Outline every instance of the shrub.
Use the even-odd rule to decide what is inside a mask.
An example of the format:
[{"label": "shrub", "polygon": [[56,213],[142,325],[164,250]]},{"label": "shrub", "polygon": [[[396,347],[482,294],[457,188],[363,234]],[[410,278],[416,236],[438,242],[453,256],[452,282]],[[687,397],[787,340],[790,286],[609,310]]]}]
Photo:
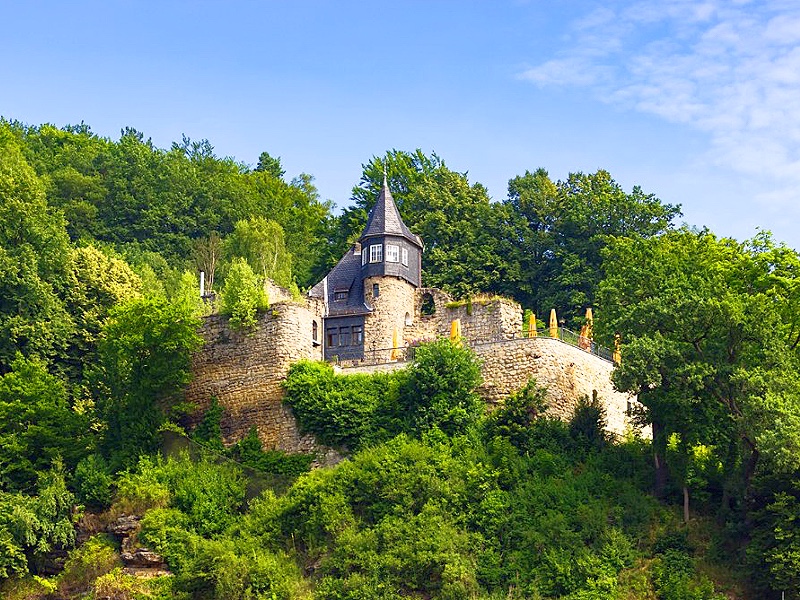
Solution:
[{"label": "shrub", "polygon": [[284,385],[287,392],[285,402],[290,405],[303,430],[312,433],[324,444],[351,449],[356,449],[385,436],[378,408],[385,405],[390,391],[394,385],[395,376],[390,374],[376,374],[336,375],[329,363],[302,361],[291,367]]},{"label": "shrub", "polygon": [[57,585],[58,593],[63,597],[74,597],[90,588],[95,579],[122,565],[114,543],[110,537],[101,533],[90,538],[82,545],[71,552],[65,564],[64,569],[57,579]]},{"label": "shrub", "polygon": [[99,455],[93,454],[80,461],[76,468],[73,481],[78,498],[89,510],[100,511],[109,507],[112,500],[112,478],[105,460]]},{"label": "shrub", "polygon": [[480,363],[472,351],[453,343],[447,338],[417,347],[413,361],[398,386],[398,412],[405,416],[408,430],[420,433],[437,427],[448,435],[463,433],[480,418],[484,411],[484,403],[475,391],[481,381]]},{"label": "shrub", "polygon": [[256,321],[257,310],[265,310],[268,306],[268,298],[262,283],[244,258],[234,258],[229,270],[222,293],[221,313],[230,316],[230,326],[235,329],[242,329],[254,327]]}]

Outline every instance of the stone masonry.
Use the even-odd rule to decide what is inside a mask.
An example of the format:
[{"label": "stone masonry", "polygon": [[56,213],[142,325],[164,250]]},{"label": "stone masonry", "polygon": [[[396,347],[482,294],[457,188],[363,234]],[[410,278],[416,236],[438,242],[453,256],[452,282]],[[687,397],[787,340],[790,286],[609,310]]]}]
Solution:
[{"label": "stone masonry", "polygon": [[314,452],[320,450],[312,436],[300,434],[290,409],[282,404],[284,392],[282,386],[290,365],[302,359],[321,359],[321,347],[312,340],[313,321],[319,318],[311,306],[300,303],[284,302],[273,305],[262,315],[253,331],[233,331],[228,326],[226,317],[214,315],[205,318],[201,332],[206,344],[193,358],[193,378],[186,392],[187,400],[198,405],[198,419],[209,406],[212,397],[216,397],[224,409],[221,426],[225,443],[234,443],[246,435],[251,427],[255,426],[265,449],[277,449],[290,452]]}]

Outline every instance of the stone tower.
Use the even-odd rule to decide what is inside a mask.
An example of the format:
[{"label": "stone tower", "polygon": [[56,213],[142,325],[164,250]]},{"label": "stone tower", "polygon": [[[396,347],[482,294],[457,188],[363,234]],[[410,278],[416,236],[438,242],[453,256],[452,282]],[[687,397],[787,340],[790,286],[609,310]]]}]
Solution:
[{"label": "stone tower", "polygon": [[326,360],[359,360],[365,357],[374,358],[391,353],[392,346],[403,347],[404,330],[414,319],[415,293],[421,282],[421,257],[423,246],[421,239],[412,233],[403,222],[384,177],[382,188],[359,240],[324,279],[311,289],[309,294],[324,301],[322,351]]}]

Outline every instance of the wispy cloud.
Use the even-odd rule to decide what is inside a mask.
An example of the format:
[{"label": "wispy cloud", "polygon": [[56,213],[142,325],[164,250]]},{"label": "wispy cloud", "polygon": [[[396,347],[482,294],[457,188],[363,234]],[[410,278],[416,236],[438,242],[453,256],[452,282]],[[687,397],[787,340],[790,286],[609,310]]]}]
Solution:
[{"label": "wispy cloud", "polygon": [[607,2],[570,24],[565,47],[547,60],[520,73],[520,78],[541,86],[576,86],[591,89],[598,99],[689,126],[710,134],[712,162],[751,175],[770,178],[774,185],[760,197],[765,204],[796,202],[800,194],[800,5],[794,0],[707,0],[642,0]]}]

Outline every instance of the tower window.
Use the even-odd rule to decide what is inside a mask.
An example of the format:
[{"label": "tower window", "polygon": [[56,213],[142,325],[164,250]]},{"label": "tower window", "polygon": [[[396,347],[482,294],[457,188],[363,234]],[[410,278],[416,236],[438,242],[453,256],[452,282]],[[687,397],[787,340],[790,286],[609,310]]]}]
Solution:
[{"label": "tower window", "polygon": [[383,262],[383,247],[381,243],[376,245],[370,245],[370,251],[369,262],[372,263]]},{"label": "tower window", "polygon": [[386,261],[395,263],[399,262],[399,252],[400,248],[396,245],[386,244]]},{"label": "tower window", "polygon": [[362,251],[361,256],[361,262],[362,266],[366,265],[367,261],[367,253]]},{"label": "tower window", "polygon": [[404,247],[401,250],[401,257],[402,257],[401,261],[403,265],[407,267],[409,264],[408,249]]},{"label": "tower window", "polygon": [[375,298],[379,297],[379,284],[373,282],[372,291],[373,298]]}]

